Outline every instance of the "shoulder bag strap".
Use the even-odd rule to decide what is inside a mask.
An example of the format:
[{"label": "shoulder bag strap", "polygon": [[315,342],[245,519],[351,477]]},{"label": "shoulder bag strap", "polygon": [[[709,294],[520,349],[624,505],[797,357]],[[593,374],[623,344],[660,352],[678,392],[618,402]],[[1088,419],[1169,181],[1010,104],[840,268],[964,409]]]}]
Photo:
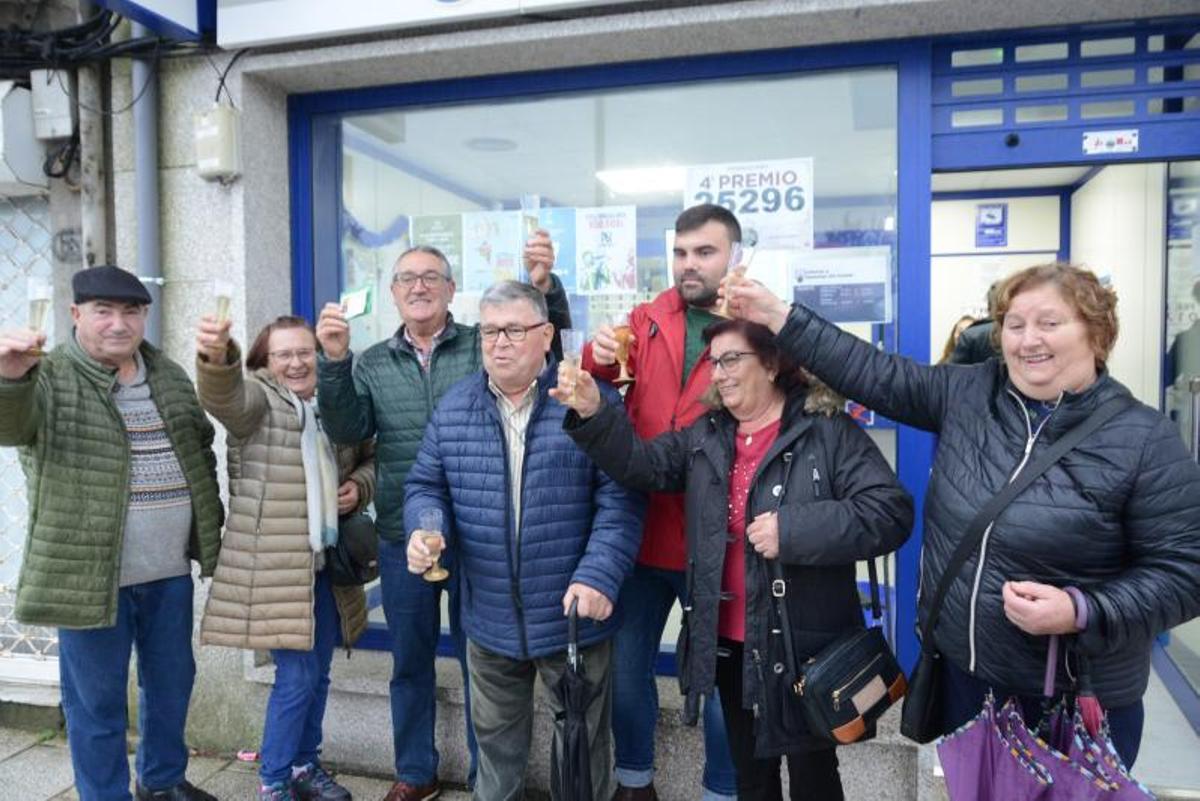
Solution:
[{"label": "shoulder bag strap", "polygon": [[1038,459],[1021,470],[1002,491],[991,498],[976,515],[949,560],[937,586],[921,636],[923,650],[931,648],[931,635],[937,623],[946,595],[965,563],[980,546],[985,533],[998,514],[1035,480],[1044,473],[1065,454],[1119,413],[1134,403],[1127,397],[1119,397],[1108,401],[1086,420],[1074,427],[1050,446]]}]

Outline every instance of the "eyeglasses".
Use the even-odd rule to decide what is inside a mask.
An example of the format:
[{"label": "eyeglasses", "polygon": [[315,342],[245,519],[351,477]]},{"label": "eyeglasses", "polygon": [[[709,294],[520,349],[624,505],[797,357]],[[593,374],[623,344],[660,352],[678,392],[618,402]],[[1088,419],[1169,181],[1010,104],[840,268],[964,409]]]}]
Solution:
[{"label": "eyeglasses", "polygon": [[504,333],[508,340],[514,343],[524,341],[529,331],[549,324],[545,322],[540,322],[526,326],[514,324],[503,327],[481,326],[480,333],[485,342],[493,343],[497,341],[500,333]]},{"label": "eyeglasses", "polygon": [[727,351],[719,357],[708,357],[708,360],[713,367],[714,372],[719,367],[727,373],[736,371],[742,363],[744,357],[757,355],[753,352],[747,351]]},{"label": "eyeglasses", "polygon": [[406,288],[413,288],[418,281],[425,287],[429,289],[435,289],[441,286],[442,282],[450,280],[444,274],[433,272],[418,274],[404,272],[394,276],[393,282],[397,283]]},{"label": "eyeglasses", "polygon": [[295,359],[302,361],[306,361],[312,358],[316,352],[314,348],[300,348],[298,349],[273,351],[269,352],[269,357],[280,362],[289,362]]}]

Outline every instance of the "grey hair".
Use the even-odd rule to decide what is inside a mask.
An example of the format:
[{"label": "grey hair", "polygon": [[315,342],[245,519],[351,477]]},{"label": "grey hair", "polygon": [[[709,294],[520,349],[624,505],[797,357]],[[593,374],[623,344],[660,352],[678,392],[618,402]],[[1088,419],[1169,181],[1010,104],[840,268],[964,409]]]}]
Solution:
[{"label": "grey hair", "polygon": [[394,263],[392,281],[395,282],[398,277],[398,269],[401,261],[407,256],[413,253],[424,253],[435,257],[440,263],[444,272],[444,276],[449,280],[453,280],[452,270],[447,258],[442,251],[433,246],[427,245],[415,245],[402,252]]},{"label": "grey hair", "polygon": [[481,310],[486,306],[493,306],[504,305],[519,301],[526,301],[534,310],[539,322],[548,322],[548,308],[543,294],[536,287],[513,280],[506,280],[495,283],[486,290],[481,297],[479,305]]}]

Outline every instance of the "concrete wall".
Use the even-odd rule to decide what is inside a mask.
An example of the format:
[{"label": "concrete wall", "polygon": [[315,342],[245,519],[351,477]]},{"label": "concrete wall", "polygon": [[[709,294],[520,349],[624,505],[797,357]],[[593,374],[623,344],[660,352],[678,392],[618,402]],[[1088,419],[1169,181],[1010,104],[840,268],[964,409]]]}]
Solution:
[{"label": "concrete wall", "polygon": [[[237,288],[232,311],[239,339],[291,308],[287,111],[288,94],[669,57],[1127,18],[1129,4],[1116,1],[1021,0],[1000,4],[961,0],[879,0],[863,3],[846,0],[749,0],[627,12],[557,21],[524,20],[483,27],[433,31],[248,54],[231,73],[228,85],[241,114],[244,175],[229,187],[202,181],[193,173],[193,116],[211,105],[218,78],[206,58],[174,59],[161,62],[161,171],[164,346],[170,355],[190,367],[195,320],[212,305],[210,280],[217,275],[231,279]],[[257,746],[267,687],[245,654],[207,647],[198,651],[199,675],[189,733],[198,746],[222,750]],[[390,763],[389,713],[379,684],[386,681],[387,657],[363,655],[370,691],[348,690],[339,684],[328,711],[331,746],[339,756],[349,753],[346,743],[359,742],[356,758],[385,774]],[[113,118],[116,253],[119,264],[134,265],[136,256],[131,118],[125,113]],[[1197,3],[1147,0],[1136,11],[1144,17],[1197,11]],[[125,107],[141,87],[130,87],[128,73],[116,70],[111,108]],[[695,797],[695,766],[684,765],[668,797]],[[891,797],[911,797],[912,776],[911,771],[893,787],[883,778],[871,790]],[[438,740],[453,754],[458,733],[442,723]],[[461,779],[462,759],[447,760],[447,776]]]}]

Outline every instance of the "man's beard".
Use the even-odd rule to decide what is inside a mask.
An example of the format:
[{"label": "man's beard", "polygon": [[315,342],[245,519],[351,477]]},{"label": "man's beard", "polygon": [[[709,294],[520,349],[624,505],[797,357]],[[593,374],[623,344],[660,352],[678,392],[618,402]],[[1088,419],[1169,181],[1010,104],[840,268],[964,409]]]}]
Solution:
[{"label": "man's beard", "polygon": [[716,289],[703,284],[698,288],[689,287],[685,288],[682,283],[678,286],[678,290],[681,296],[687,304],[694,307],[707,308],[716,304],[718,297]]}]

